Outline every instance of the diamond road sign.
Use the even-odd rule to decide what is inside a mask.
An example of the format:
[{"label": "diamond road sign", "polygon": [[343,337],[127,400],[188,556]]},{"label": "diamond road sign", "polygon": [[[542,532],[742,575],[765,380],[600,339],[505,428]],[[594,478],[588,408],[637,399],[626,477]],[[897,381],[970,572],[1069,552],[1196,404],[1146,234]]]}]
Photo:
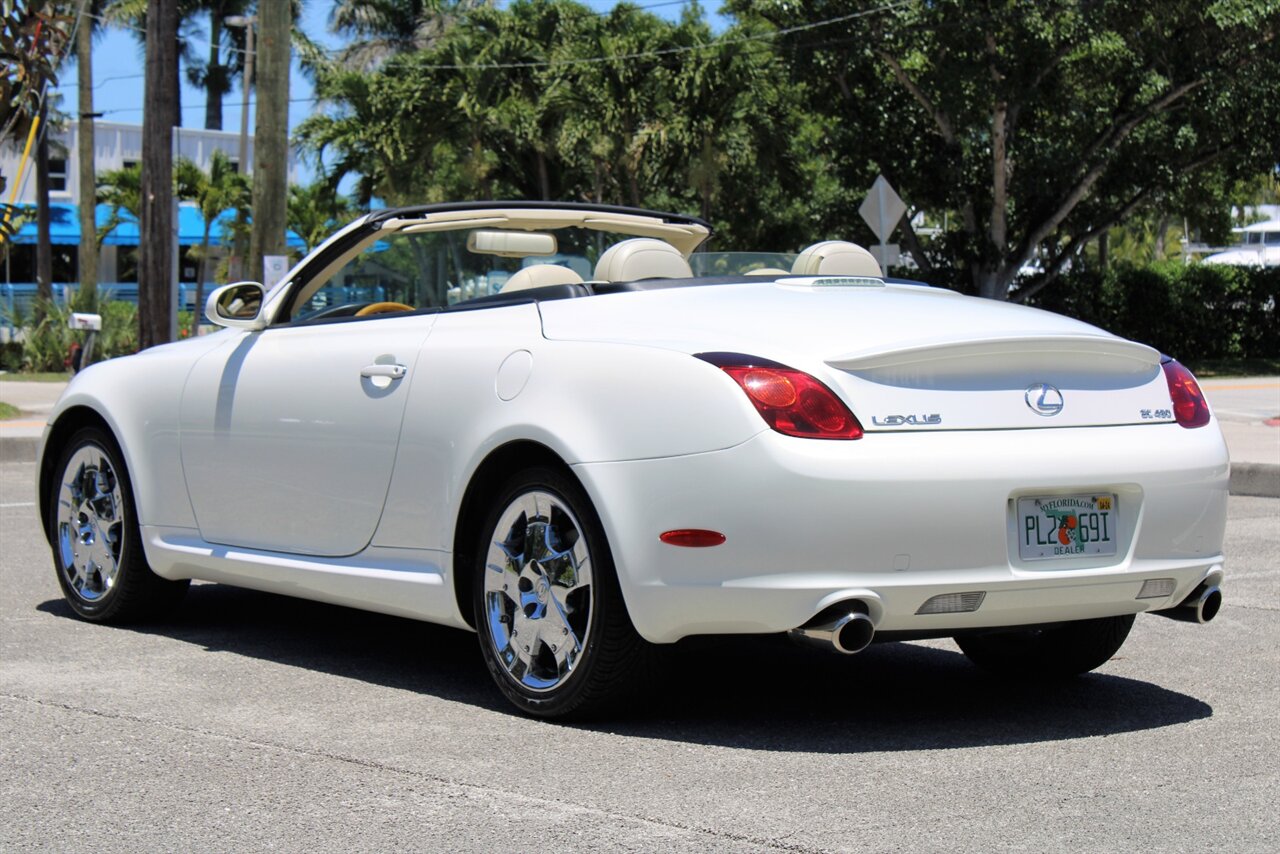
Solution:
[{"label": "diamond road sign", "polygon": [[884,177],[879,175],[859,209],[859,213],[872,229],[881,244],[887,242],[906,210],[906,205]]}]

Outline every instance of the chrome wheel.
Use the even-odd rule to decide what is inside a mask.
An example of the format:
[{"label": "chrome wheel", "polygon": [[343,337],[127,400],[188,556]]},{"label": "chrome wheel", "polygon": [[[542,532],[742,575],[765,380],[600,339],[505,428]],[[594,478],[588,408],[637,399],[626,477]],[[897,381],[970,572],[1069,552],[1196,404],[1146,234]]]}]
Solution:
[{"label": "chrome wheel", "polygon": [[591,557],[582,527],[564,500],[545,490],[532,490],[517,496],[501,513],[490,537],[484,572],[482,607],[486,632],[501,669],[510,679],[527,690],[540,693],[557,689],[573,677],[593,629]]},{"label": "chrome wheel", "polygon": [[70,590],[85,602],[96,602],[112,590],[119,574],[124,533],[124,503],[120,481],[112,461],[103,448],[93,444],[85,444],[77,449],[66,462],[58,488],[56,511],[56,545],[60,559],[60,570]]}]

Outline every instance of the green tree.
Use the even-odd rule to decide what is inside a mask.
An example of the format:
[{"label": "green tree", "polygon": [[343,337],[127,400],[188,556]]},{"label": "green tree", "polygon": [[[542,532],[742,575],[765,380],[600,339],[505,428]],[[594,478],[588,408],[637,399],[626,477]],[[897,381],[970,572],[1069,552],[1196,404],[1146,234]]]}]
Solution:
[{"label": "green tree", "polygon": [[141,215],[141,167],[137,164],[117,170],[107,170],[97,175],[96,202],[109,205],[107,221],[97,230],[97,243],[100,248],[103,242],[120,224],[131,221],[138,222]]},{"label": "green tree", "polygon": [[175,183],[178,196],[195,202],[203,220],[203,228],[199,252],[194,315],[190,334],[195,335],[203,311],[204,289],[208,268],[211,229],[218,217],[228,210],[241,211],[247,209],[251,195],[248,177],[238,172],[234,163],[221,150],[213,150],[208,172],[204,171],[191,160],[181,157],[175,165]]},{"label": "green tree", "polygon": [[[1215,170],[1229,178],[1257,174],[1277,162],[1280,133],[1280,4],[1272,0],[1218,0],[1209,4],[1184,0],[1145,7],[1120,0],[1050,0],[969,3],[953,0],[886,7],[861,0],[823,0],[751,3],[735,0],[729,7],[745,17],[761,16],[784,30],[825,20],[833,23],[781,34],[778,46],[810,94],[809,105],[831,125],[834,149],[859,192],[870,170],[883,172],[916,208],[955,212],[951,230],[940,243],[939,258],[962,270],[978,293],[991,298],[1026,297],[1055,277],[1088,243],[1164,195],[1186,194]],[[1015,287],[1020,269],[1039,254],[1048,274],[1030,287]],[[858,191],[848,198],[851,209],[861,200]]]},{"label": "green tree", "polygon": [[338,227],[345,224],[357,213],[358,209],[349,198],[338,193],[329,181],[321,179],[307,185],[290,185],[287,207],[287,226],[304,241],[304,252],[311,252]]}]

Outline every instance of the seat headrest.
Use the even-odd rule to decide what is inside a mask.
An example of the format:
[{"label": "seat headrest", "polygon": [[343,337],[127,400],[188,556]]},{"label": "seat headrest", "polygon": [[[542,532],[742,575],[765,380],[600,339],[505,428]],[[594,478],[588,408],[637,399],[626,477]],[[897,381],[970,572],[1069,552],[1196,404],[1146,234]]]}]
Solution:
[{"label": "seat headrest", "polygon": [[635,238],[622,241],[608,248],[598,260],[594,273],[595,279],[612,282],[622,282],[653,278],[691,278],[693,274],[688,262],[674,246],[663,241],[650,238]]},{"label": "seat headrest", "polygon": [[851,242],[831,240],[815,244],[802,251],[793,264],[791,272],[795,275],[837,275],[882,278],[883,274],[878,263],[868,250]]},{"label": "seat headrest", "polygon": [[527,289],[555,285],[575,284],[582,283],[583,279],[575,272],[567,267],[550,264],[539,264],[523,268],[511,276],[499,289],[499,293],[507,293]]}]

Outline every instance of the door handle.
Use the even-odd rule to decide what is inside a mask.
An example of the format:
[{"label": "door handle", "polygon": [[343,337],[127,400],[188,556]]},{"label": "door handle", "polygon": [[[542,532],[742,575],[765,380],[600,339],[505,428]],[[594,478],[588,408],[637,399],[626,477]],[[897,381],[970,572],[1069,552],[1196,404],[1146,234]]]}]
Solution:
[{"label": "door handle", "polygon": [[406,366],[399,364],[376,364],[363,367],[360,373],[363,378],[375,378],[377,377],[388,378],[392,380],[398,380],[403,378],[407,372]]}]

